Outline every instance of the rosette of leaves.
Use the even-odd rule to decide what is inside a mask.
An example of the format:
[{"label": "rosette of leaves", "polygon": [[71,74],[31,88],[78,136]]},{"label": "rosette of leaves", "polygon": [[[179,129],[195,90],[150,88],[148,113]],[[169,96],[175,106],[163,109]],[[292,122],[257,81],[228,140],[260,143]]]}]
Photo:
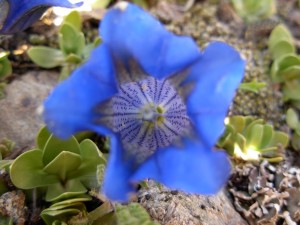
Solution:
[{"label": "rosette of leaves", "polygon": [[83,196],[78,198],[70,199],[55,203],[48,208],[42,211],[41,216],[47,225],[64,225],[68,224],[73,225],[82,224],[97,225],[101,224],[114,225],[158,225],[158,223],[152,221],[149,215],[145,209],[141,205],[137,203],[131,203],[128,205],[122,205],[118,204],[114,205],[108,201],[104,202],[98,207],[92,211],[88,212],[84,202],[92,200],[90,196]]},{"label": "rosette of leaves", "polygon": [[86,139],[78,143],[77,139],[73,136],[67,140],[60,140],[48,132],[46,128],[43,128],[39,133],[37,137],[37,148],[25,152],[15,159],[10,168],[10,176],[12,181],[15,186],[21,189],[30,189],[42,187],[46,189],[46,193],[45,200],[50,202],[73,198],[81,195],[87,192],[88,188],[96,187],[99,185],[97,179],[97,170],[98,166],[107,163],[103,155],[98,149],[96,145],[90,140]]},{"label": "rosette of leaves", "polygon": [[285,101],[291,101],[293,105],[299,108],[300,106],[300,59],[299,55],[297,55],[293,37],[290,32],[284,25],[280,24],[274,28],[270,36],[268,43],[268,47],[274,61],[273,61],[271,69],[271,76],[273,81],[278,83],[282,83],[283,87],[282,88]]},{"label": "rosette of leaves", "polygon": [[233,0],[231,1],[237,13],[245,22],[250,23],[265,19],[270,17],[276,12],[276,8],[275,1],[273,0],[266,0],[262,1],[252,0]]},{"label": "rosette of leaves", "polygon": [[86,44],[85,36],[81,30],[82,22],[81,17],[78,11],[73,11],[68,15],[66,16],[61,26],[58,34],[59,40],[59,49],[43,46],[35,46],[30,48],[27,53],[33,62],[40,66],[44,68],[52,68],[62,66],[60,80],[66,78],[73,70],[87,59],[90,54],[91,50],[95,47],[100,43],[100,39],[98,38],[95,39],[94,43]]},{"label": "rosette of leaves", "polygon": [[294,149],[298,151],[300,150],[300,125],[299,116],[297,110],[293,109],[294,108],[290,108],[287,110],[286,117],[286,121],[288,125],[293,131],[292,137],[291,140],[291,144]]},{"label": "rosette of leaves", "polygon": [[89,222],[88,213],[85,205],[84,202],[92,200],[91,196],[87,195],[84,195],[79,197],[65,200],[52,204],[49,208],[45,209],[41,212],[41,216],[44,221],[47,225],[51,225],[78,224],[89,224]]},{"label": "rosette of leaves", "polygon": [[254,160],[256,161],[265,159],[271,162],[277,162],[283,160],[282,151],[288,144],[288,136],[286,133],[279,131],[275,131],[273,127],[269,124],[265,124],[262,119],[256,119],[250,116],[234,116],[226,118],[226,129],[224,133],[218,142],[218,146],[224,149],[231,155],[237,158],[240,158],[244,160]]}]

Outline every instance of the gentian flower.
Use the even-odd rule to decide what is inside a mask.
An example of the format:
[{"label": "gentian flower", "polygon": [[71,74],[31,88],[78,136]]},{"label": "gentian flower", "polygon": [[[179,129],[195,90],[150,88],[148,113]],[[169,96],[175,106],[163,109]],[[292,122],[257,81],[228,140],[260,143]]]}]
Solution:
[{"label": "gentian flower", "polygon": [[82,3],[73,4],[66,0],[0,0],[0,34],[9,34],[17,32],[25,29],[41,17],[46,10],[50,7],[55,6],[70,8],[76,7],[81,5]]},{"label": "gentian flower", "polygon": [[129,193],[134,192],[134,184],[149,177],[171,188],[199,194],[215,194],[227,180],[230,172],[230,165],[225,153],[221,151],[214,151],[213,146],[224,129],[224,120],[237,87],[242,79],[245,63],[236,50],[223,42],[212,42],[202,53],[190,37],[175,35],[169,32],[153,17],[145,12],[137,6],[125,2],[121,2],[107,12],[100,25],[100,34],[104,42],[93,51],[88,61],[73,72],[71,76],[57,86],[44,103],[43,116],[49,129],[61,138],[67,138],[78,131],[91,130],[110,136],[111,150],[102,190],[111,200],[126,201]]}]

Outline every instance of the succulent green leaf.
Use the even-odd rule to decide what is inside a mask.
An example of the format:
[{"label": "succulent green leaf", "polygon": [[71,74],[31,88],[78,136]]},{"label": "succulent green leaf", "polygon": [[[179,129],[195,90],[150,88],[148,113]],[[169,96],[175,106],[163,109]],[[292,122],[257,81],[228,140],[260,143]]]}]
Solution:
[{"label": "succulent green leaf", "polygon": [[251,130],[246,137],[247,141],[248,141],[248,145],[251,146],[255,147],[258,151],[261,144],[263,135],[263,125],[259,124],[256,124],[252,126]]},{"label": "succulent green leaf", "polygon": [[262,1],[252,0],[231,0],[232,3],[238,15],[242,17],[245,21],[250,23],[253,22],[261,20],[269,17],[275,13],[276,9],[275,4],[273,0],[266,0]]},{"label": "succulent green leaf", "polygon": [[71,53],[66,57],[65,61],[66,59],[66,62],[73,64],[80,64],[82,62],[82,58],[77,55],[76,55],[72,53]]},{"label": "succulent green leaf", "polygon": [[45,146],[47,142],[51,135],[51,134],[47,128],[47,127],[44,126],[44,127],[40,129],[36,138],[36,143],[39,149],[44,149]]},{"label": "succulent green leaf", "polygon": [[271,34],[268,41],[268,45],[269,49],[273,48],[278,43],[282,41],[286,41],[292,44],[293,44],[293,37],[291,33],[288,29],[287,27],[282,24],[280,24],[276,26],[271,33]]},{"label": "succulent green leaf", "polygon": [[40,150],[31,150],[22,154],[15,159],[10,168],[10,177],[14,185],[19,188],[24,189],[29,189],[37,187],[45,186],[59,182],[58,181],[57,176],[48,174],[43,171],[44,166],[42,162],[43,152]]},{"label": "succulent green leaf", "polygon": [[2,160],[1,158],[0,163],[0,170],[5,169],[5,170],[9,168],[9,167],[13,162],[13,160]]},{"label": "succulent green leaf", "polygon": [[294,133],[292,137],[291,143],[293,148],[298,151],[300,150],[300,135],[298,133]]},{"label": "succulent green leaf", "polygon": [[78,203],[79,202],[83,202],[92,200],[92,197],[90,195],[86,194],[82,195],[81,195],[75,198],[68,199],[62,200],[51,205],[51,209],[56,210],[61,209],[72,206],[73,208],[73,205]]},{"label": "succulent green leaf", "polygon": [[292,43],[285,40],[281,40],[281,41],[276,43],[272,48],[269,48],[270,51],[272,55],[272,58],[275,59],[279,58],[285,55],[292,54],[294,54],[296,51],[295,47]]},{"label": "succulent green leaf", "polygon": [[264,88],[266,85],[267,84],[263,82],[259,82],[253,81],[254,82],[242,83],[240,84],[239,89],[241,90],[250,91],[256,93],[258,93],[260,89]]},{"label": "succulent green leaf", "polygon": [[278,67],[279,71],[285,70],[286,69],[292,66],[297,66],[297,65],[299,66],[300,65],[300,61],[299,57],[293,54],[287,54],[289,55],[285,55],[281,57],[276,60],[278,63]]},{"label": "succulent green leaf", "polygon": [[60,50],[44,46],[34,46],[36,47],[31,47],[27,52],[27,53],[32,61],[38,65],[44,68],[53,68],[59,66],[63,64],[65,60],[65,56],[64,55]]},{"label": "succulent green leaf", "polygon": [[80,165],[82,160],[81,159],[80,155],[79,155],[75,153],[66,151],[62,151],[46,166],[45,166],[44,170],[46,173],[53,174],[58,176],[61,182],[65,182],[69,173],[72,171],[76,171],[77,169]]},{"label": "succulent green leaf", "polygon": [[77,178],[85,176],[94,175],[92,176],[96,177],[97,166],[101,164],[106,164],[106,161],[104,155],[100,152],[95,143],[88,139],[86,139],[80,143],[80,150],[81,154],[82,162],[80,166],[76,171],[70,172],[69,176],[67,177],[72,178]]},{"label": "succulent green leaf", "polygon": [[84,187],[80,180],[69,180],[65,183],[56,183],[48,186],[46,197],[46,201],[50,202],[59,201],[66,199],[74,198],[80,196],[85,193],[87,192],[87,191],[86,187]]},{"label": "succulent green leaf", "polygon": [[289,136],[285,133],[284,132],[276,131],[274,134],[273,138],[269,144],[269,146],[276,146],[281,145],[284,149],[288,144],[289,140]]},{"label": "succulent green leaf", "polygon": [[237,132],[242,132],[245,126],[245,124],[246,122],[244,117],[242,116],[235,116],[233,117],[229,117],[229,123],[232,127],[233,125],[234,130]]},{"label": "succulent green leaf", "polygon": [[286,121],[289,127],[295,130],[296,129],[298,128],[299,124],[299,117],[297,113],[293,108],[289,108],[287,111],[286,116]]},{"label": "succulent green leaf", "polygon": [[71,12],[64,18],[64,22],[62,23],[68,23],[72,25],[74,25],[72,26],[78,30],[76,31],[81,31],[82,22],[80,14],[78,11],[75,10]]},{"label": "succulent green leaf", "polygon": [[83,33],[79,31],[71,24],[66,22],[62,26],[59,33],[59,41],[60,49],[66,54],[64,55],[68,55],[72,53],[81,55],[83,50],[85,46],[85,41]]},{"label": "succulent green leaf", "polygon": [[248,124],[248,125],[243,133],[247,140],[249,136],[250,138],[250,136],[252,132],[252,127],[256,125],[257,124],[261,124],[263,123],[263,119],[253,119],[252,117],[252,120],[250,124]]},{"label": "succulent green leaf", "polygon": [[284,87],[283,85],[283,90],[282,90],[284,98],[285,101],[290,100],[295,100],[299,101],[300,99],[300,84],[298,80],[290,80],[292,81],[285,82]]},{"label": "succulent green leaf", "polygon": [[7,57],[8,54],[4,52],[0,52],[0,79],[4,78],[12,73],[12,67],[10,62],[8,58]]},{"label": "succulent green leaf", "polygon": [[92,7],[94,9],[103,9],[107,7],[112,0],[95,0],[94,2],[93,0]]},{"label": "succulent green leaf", "polygon": [[42,161],[45,166],[51,162],[55,158],[63,151],[67,151],[80,155],[80,150],[79,145],[75,137],[72,136],[70,139],[66,140],[62,140],[57,138],[53,135],[51,135],[46,144],[43,150],[43,159]]},{"label": "succulent green leaf", "polygon": [[52,225],[56,223],[61,224],[65,224],[67,225],[68,220],[73,216],[75,216],[82,212],[86,211],[86,209],[83,203],[78,202],[75,204],[69,205],[65,205],[65,207],[58,209],[52,206],[46,209],[41,212],[41,216],[44,221],[47,225]]},{"label": "succulent green leaf", "polygon": [[223,147],[230,143],[232,138],[233,134],[228,128],[230,126],[226,126],[225,132],[224,132],[222,136],[218,141],[217,145],[222,148]]},{"label": "succulent green leaf", "polygon": [[263,134],[260,146],[259,145],[259,149],[263,149],[268,146],[272,139],[273,139],[274,135],[274,130],[272,126],[267,124],[268,125],[263,125]]},{"label": "succulent green leaf", "polygon": [[150,217],[146,211],[142,206],[137,203],[132,203],[126,206],[118,205],[116,207],[116,215],[118,223],[116,224],[121,225],[157,225],[159,224],[153,221],[152,221]]},{"label": "succulent green leaf", "polygon": [[291,80],[300,78],[300,63],[299,65],[291,66],[283,70],[281,70],[278,72],[283,79],[286,80]]}]

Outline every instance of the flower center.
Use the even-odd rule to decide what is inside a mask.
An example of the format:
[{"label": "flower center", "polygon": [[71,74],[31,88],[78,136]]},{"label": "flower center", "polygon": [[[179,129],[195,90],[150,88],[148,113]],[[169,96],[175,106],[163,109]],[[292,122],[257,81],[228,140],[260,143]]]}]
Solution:
[{"label": "flower center", "polygon": [[158,80],[152,77],[148,77],[140,81],[124,83],[119,86],[119,92],[111,100],[112,113],[111,126],[114,132],[119,132],[122,139],[123,145],[126,149],[137,149],[141,152],[145,151],[147,155],[160,148],[166,147],[181,139],[181,137],[186,134],[190,125],[190,121],[186,111],[186,107],[182,98],[177,92],[169,80]]}]

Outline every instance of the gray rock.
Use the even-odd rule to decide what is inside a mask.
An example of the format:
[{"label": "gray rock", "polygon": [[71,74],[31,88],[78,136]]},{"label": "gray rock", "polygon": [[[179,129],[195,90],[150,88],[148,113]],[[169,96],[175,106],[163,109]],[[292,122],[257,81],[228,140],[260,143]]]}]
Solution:
[{"label": "gray rock", "polygon": [[4,138],[8,138],[16,143],[16,148],[27,149],[34,147],[37,133],[43,124],[42,118],[37,112],[43,101],[56,83],[58,79],[58,74],[47,71],[32,71],[16,79],[5,88],[5,98],[0,100],[0,140]]},{"label": "gray rock", "polygon": [[144,188],[140,190],[138,198],[140,203],[144,206],[154,220],[156,220],[164,225],[244,225],[248,224],[235,210],[229,198],[226,190],[220,191],[217,195],[211,196],[192,195],[176,191],[172,191],[165,188],[159,188],[157,185],[150,181],[148,188]]}]

